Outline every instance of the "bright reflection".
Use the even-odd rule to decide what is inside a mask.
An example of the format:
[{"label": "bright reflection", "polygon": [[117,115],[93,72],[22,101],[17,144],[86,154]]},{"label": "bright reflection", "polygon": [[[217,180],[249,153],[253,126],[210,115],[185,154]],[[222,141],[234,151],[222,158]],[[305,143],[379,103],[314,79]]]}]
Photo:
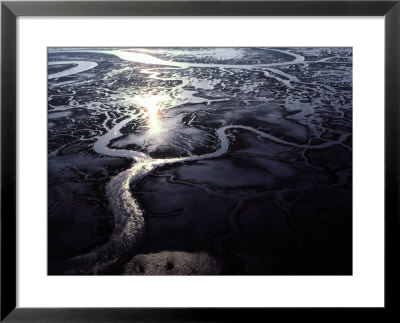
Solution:
[{"label": "bright reflection", "polygon": [[149,96],[141,96],[133,98],[133,102],[138,105],[144,110],[145,115],[148,119],[149,133],[154,135],[159,134],[162,130],[162,126],[160,120],[160,111],[165,105],[165,104],[169,99],[169,95],[151,95]]},{"label": "bright reflection", "polygon": [[124,60],[132,61],[134,62],[148,64],[160,65],[165,66],[165,65],[183,67],[187,65],[188,64],[178,62],[170,61],[165,61],[156,57],[154,57],[150,55],[142,53],[139,53],[127,50],[116,50],[112,51],[108,51],[107,53],[116,55],[117,56]]}]

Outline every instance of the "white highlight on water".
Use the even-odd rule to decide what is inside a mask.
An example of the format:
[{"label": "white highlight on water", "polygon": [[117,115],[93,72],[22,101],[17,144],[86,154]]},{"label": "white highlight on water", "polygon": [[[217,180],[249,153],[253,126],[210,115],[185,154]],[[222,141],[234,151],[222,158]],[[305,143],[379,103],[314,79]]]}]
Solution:
[{"label": "white highlight on water", "polygon": [[[98,137],[93,149],[100,154],[115,157],[128,158],[133,161],[132,166],[111,179],[106,186],[106,192],[110,207],[114,215],[114,229],[108,242],[88,253],[74,258],[76,260],[84,260],[85,262],[81,269],[74,270],[75,273],[80,270],[84,273],[92,272],[94,274],[100,273],[118,261],[120,256],[141,243],[145,233],[145,221],[142,210],[131,192],[131,186],[157,168],[170,164],[221,157],[228,152],[230,142],[227,136],[228,131],[238,129],[252,132],[258,136],[290,147],[305,149],[321,149],[342,144],[351,134],[343,134],[335,141],[327,141],[323,143],[314,145],[306,144],[300,144],[284,140],[248,126],[236,125],[227,125],[216,130],[216,134],[219,140],[219,148],[213,152],[201,155],[194,155],[186,157],[163,159],[154,159],[141,152],[122,149],[113,149],[109,147],[111,141],[122,136],[120,130],[126,125],[137,118],[141,113],[131,115],[110,129],[105,134]],[[229,68],[249,69],[254,71],[258,68],[264,68],[266,76],[272,77],[268,71],[280,75],[275,77],[289,86],[291,81],[298,82],[297,78],[278,70],[270,68],[290,64],[305,64],[304,57],[287,51],[279,50],[273,50],[293,57],[292,61],[279,63],[234,65],[226,64],[208,64],[165,61],[147,54],[123,50],[76,50],[59,50],[50,52],[89,52],[115,55],[122,59],[138,63],[173,67],[178,68],[201,67],[207,68],[214,67],[222,69]],[[56,64],[78,64],[78,66],[59,73],[49,75],[49,79],[62,76],[69,75],[95,67],[97,63],[82,61],[63,61],[49,63],[49,65]],[[143,69],[142,73],[149,74],[149,78],[157,79],[159,73]],[[188,82],[175,86],[180,89]],[[282,80],[279,76],[285,77],[290,80]],[[217,100],[207,100],[208,102],[221,101]]]},{"label": "white highlight on water", "polygon": [[88,61],[58,61],[54,62],[49,62],[48,65],[71,65],[69,64],[78,65],[63,71],[51,74],[48,75],[48,79],[52,79],[66,76],[82,72],[93,68],[98,66],[98,64],[94,62]]}]

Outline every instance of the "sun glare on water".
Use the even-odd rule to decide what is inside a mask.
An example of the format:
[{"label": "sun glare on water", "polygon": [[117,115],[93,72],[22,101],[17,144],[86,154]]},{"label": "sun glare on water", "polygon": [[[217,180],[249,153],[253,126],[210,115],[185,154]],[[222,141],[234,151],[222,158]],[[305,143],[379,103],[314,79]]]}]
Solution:
[{"label": "sun glare on water", "polygon": [[152,96],[137,97],[133,98],[134,103],[139,105],[140,108],[143,109],[145,115],[148,120],[149,133],[155,135],[159,134],[162,130],[162,126],[160,118],[160,111],[164,108],[166,103],[169,99],[169,95],[150,95]]}]

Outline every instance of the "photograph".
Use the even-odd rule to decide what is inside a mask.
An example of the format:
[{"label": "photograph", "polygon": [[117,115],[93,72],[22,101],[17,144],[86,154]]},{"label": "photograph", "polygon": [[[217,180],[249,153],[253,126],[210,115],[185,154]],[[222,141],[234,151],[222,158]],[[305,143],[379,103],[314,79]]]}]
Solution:
[{"label": "photograph", "polygon": [[353,275],[353,158],[352,151],[353,111],[353,47],[108,47],[47,47],[47,275]]}]

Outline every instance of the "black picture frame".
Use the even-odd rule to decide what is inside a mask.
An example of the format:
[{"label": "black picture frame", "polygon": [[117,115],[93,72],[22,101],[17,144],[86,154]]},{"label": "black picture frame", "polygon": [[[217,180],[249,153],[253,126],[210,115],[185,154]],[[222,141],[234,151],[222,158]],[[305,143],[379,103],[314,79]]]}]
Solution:
[{"label": "black picture frame", "polygon": [[[399,305],[399,263],[399,206],[400,150],[399,134],[400,108],[400,1],[367,1],[265,1],[61,1],[2,1],[1,6],[1,317],[1,321],[10,322],[131,322],[202,321],[256,321],[265,316],[265,310],[281,315],[280,320],[289,315],[303,316],[322,312],[331,318],[341,318],[344,310],[348,313],[355,310],[368,318],[381,320],[382,316],[393,315]],[[338,309],[252,308],[127,308],[16,308],[17,291],[16,280],[16,142],[17,129],[16,124],[16,19],[20,16],[384,16],[385,20],[385,304],[384,308],[364,309]]]}]

